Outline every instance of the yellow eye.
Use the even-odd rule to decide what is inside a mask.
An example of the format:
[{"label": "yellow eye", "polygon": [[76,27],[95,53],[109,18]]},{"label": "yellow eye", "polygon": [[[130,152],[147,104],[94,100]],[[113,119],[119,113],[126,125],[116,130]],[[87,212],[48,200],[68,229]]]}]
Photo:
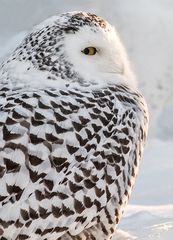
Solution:
[{"label": "yellow eye", "polygon": [[88,47],[83,50],[81,51],[86,55],[95,55],[97,53],[97,49],[94,47]]}]

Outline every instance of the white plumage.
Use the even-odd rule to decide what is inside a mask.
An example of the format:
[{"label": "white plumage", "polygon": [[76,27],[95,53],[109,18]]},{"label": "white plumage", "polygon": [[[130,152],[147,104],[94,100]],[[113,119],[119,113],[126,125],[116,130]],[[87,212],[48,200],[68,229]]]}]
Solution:
[{"label": "white plumage", "polygon": [[114,28],[101,18],[93,14],[80,12],[71,12],[50,18],[34,28],[15,51],[2,65],[0,71],[0,211],[0,236],[7,240],[22,239],[42,240],[73,239],[91,240],[98,239],[110,239],[122,214],[133,186],[140,162],[147,133],[148,123],[148,113],[144,99],[137,90],[135,79],[129,65],[125,51]]}]

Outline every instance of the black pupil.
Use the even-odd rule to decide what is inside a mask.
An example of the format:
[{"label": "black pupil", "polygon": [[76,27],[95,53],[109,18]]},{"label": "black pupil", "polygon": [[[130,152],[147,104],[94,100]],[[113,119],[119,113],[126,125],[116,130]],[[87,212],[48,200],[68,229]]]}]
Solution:
[{"label": "black pupil", "polygon": [[89,49],[87,48],[85,48],[83,52],[84,52],[84,54],[88,55],[89,53]]}]

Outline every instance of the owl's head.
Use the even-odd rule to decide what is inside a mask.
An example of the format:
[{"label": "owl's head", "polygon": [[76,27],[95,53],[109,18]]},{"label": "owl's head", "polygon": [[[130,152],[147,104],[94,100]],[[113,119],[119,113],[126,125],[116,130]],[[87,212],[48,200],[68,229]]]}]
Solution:
[{"label": "owl's head", "polygon": [[58,16],[54,16],[35,26],[22,43],[16,50],[11,57],[11,61],[18,59],[21,62],[26,62],[31,64],[27,67],[27,71],[31,71],[32,67],[45,73],[48,79],[52,79],[55,80],[60,77],[61,79],[77,81],[81,84],[88,81],[97,84],[98,79],[112,79],[112,82],[117,79],[125,79],[130,83],[134,84],[134,77],[130,69],[129,64],[124,47],[123,46],[114,27],[113,27],[105,20],[93,14],[82,12],[68,12],[70,13],[65,13]]}]

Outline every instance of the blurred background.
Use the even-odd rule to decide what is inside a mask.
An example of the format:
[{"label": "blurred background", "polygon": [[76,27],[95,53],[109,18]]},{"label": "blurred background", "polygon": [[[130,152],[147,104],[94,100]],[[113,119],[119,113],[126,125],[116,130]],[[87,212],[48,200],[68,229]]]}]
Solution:
[{"label": "blurred background", "polygon": [[[155,224],[165,224],[166,221],[172,224],[168,226],[171,231],[166,231],[164,236],[163,230],[159,228],[159,239],[173,239],[173,204],[173,173],[173,155],[172,151],[173,147],[173,0],[95,0],[64,0],[0,0],[0,61],[2,61],[22,40],[27,32],[33,25],[37,24],[48,17],[63,12],[77,10],[89,11],[97,14],[103,17],[116,27],[126,47],[135,73],[139,82],[139,86],[147,101],[150,112],[150,125],[148,142],[136,184],[130,201],[130,205],[120,226],[123,229],[134,234],[140,239],[157,239],[158,234],[152,227]],[[150,238],[147,231],[136,231],[133,220],[140,222],[142,226],[148,227],[148,221],[153,223],[149,225]],[[163,214],[159,215],[158,212],[162,213],[162,209],[170,214],[163,219]],[[122,239],[137,239],[132,236],[128,235],[127,238],[119,238]],[[146,212],[150,215],[140,215],[140,212]],[[156,222],[152,220],[151,216],[156,216]],[[150,208],[152,204],[157,208]],[[137,205],[144,206],[138,209]],[[136,218],[131,217],[138,213]]]}]

